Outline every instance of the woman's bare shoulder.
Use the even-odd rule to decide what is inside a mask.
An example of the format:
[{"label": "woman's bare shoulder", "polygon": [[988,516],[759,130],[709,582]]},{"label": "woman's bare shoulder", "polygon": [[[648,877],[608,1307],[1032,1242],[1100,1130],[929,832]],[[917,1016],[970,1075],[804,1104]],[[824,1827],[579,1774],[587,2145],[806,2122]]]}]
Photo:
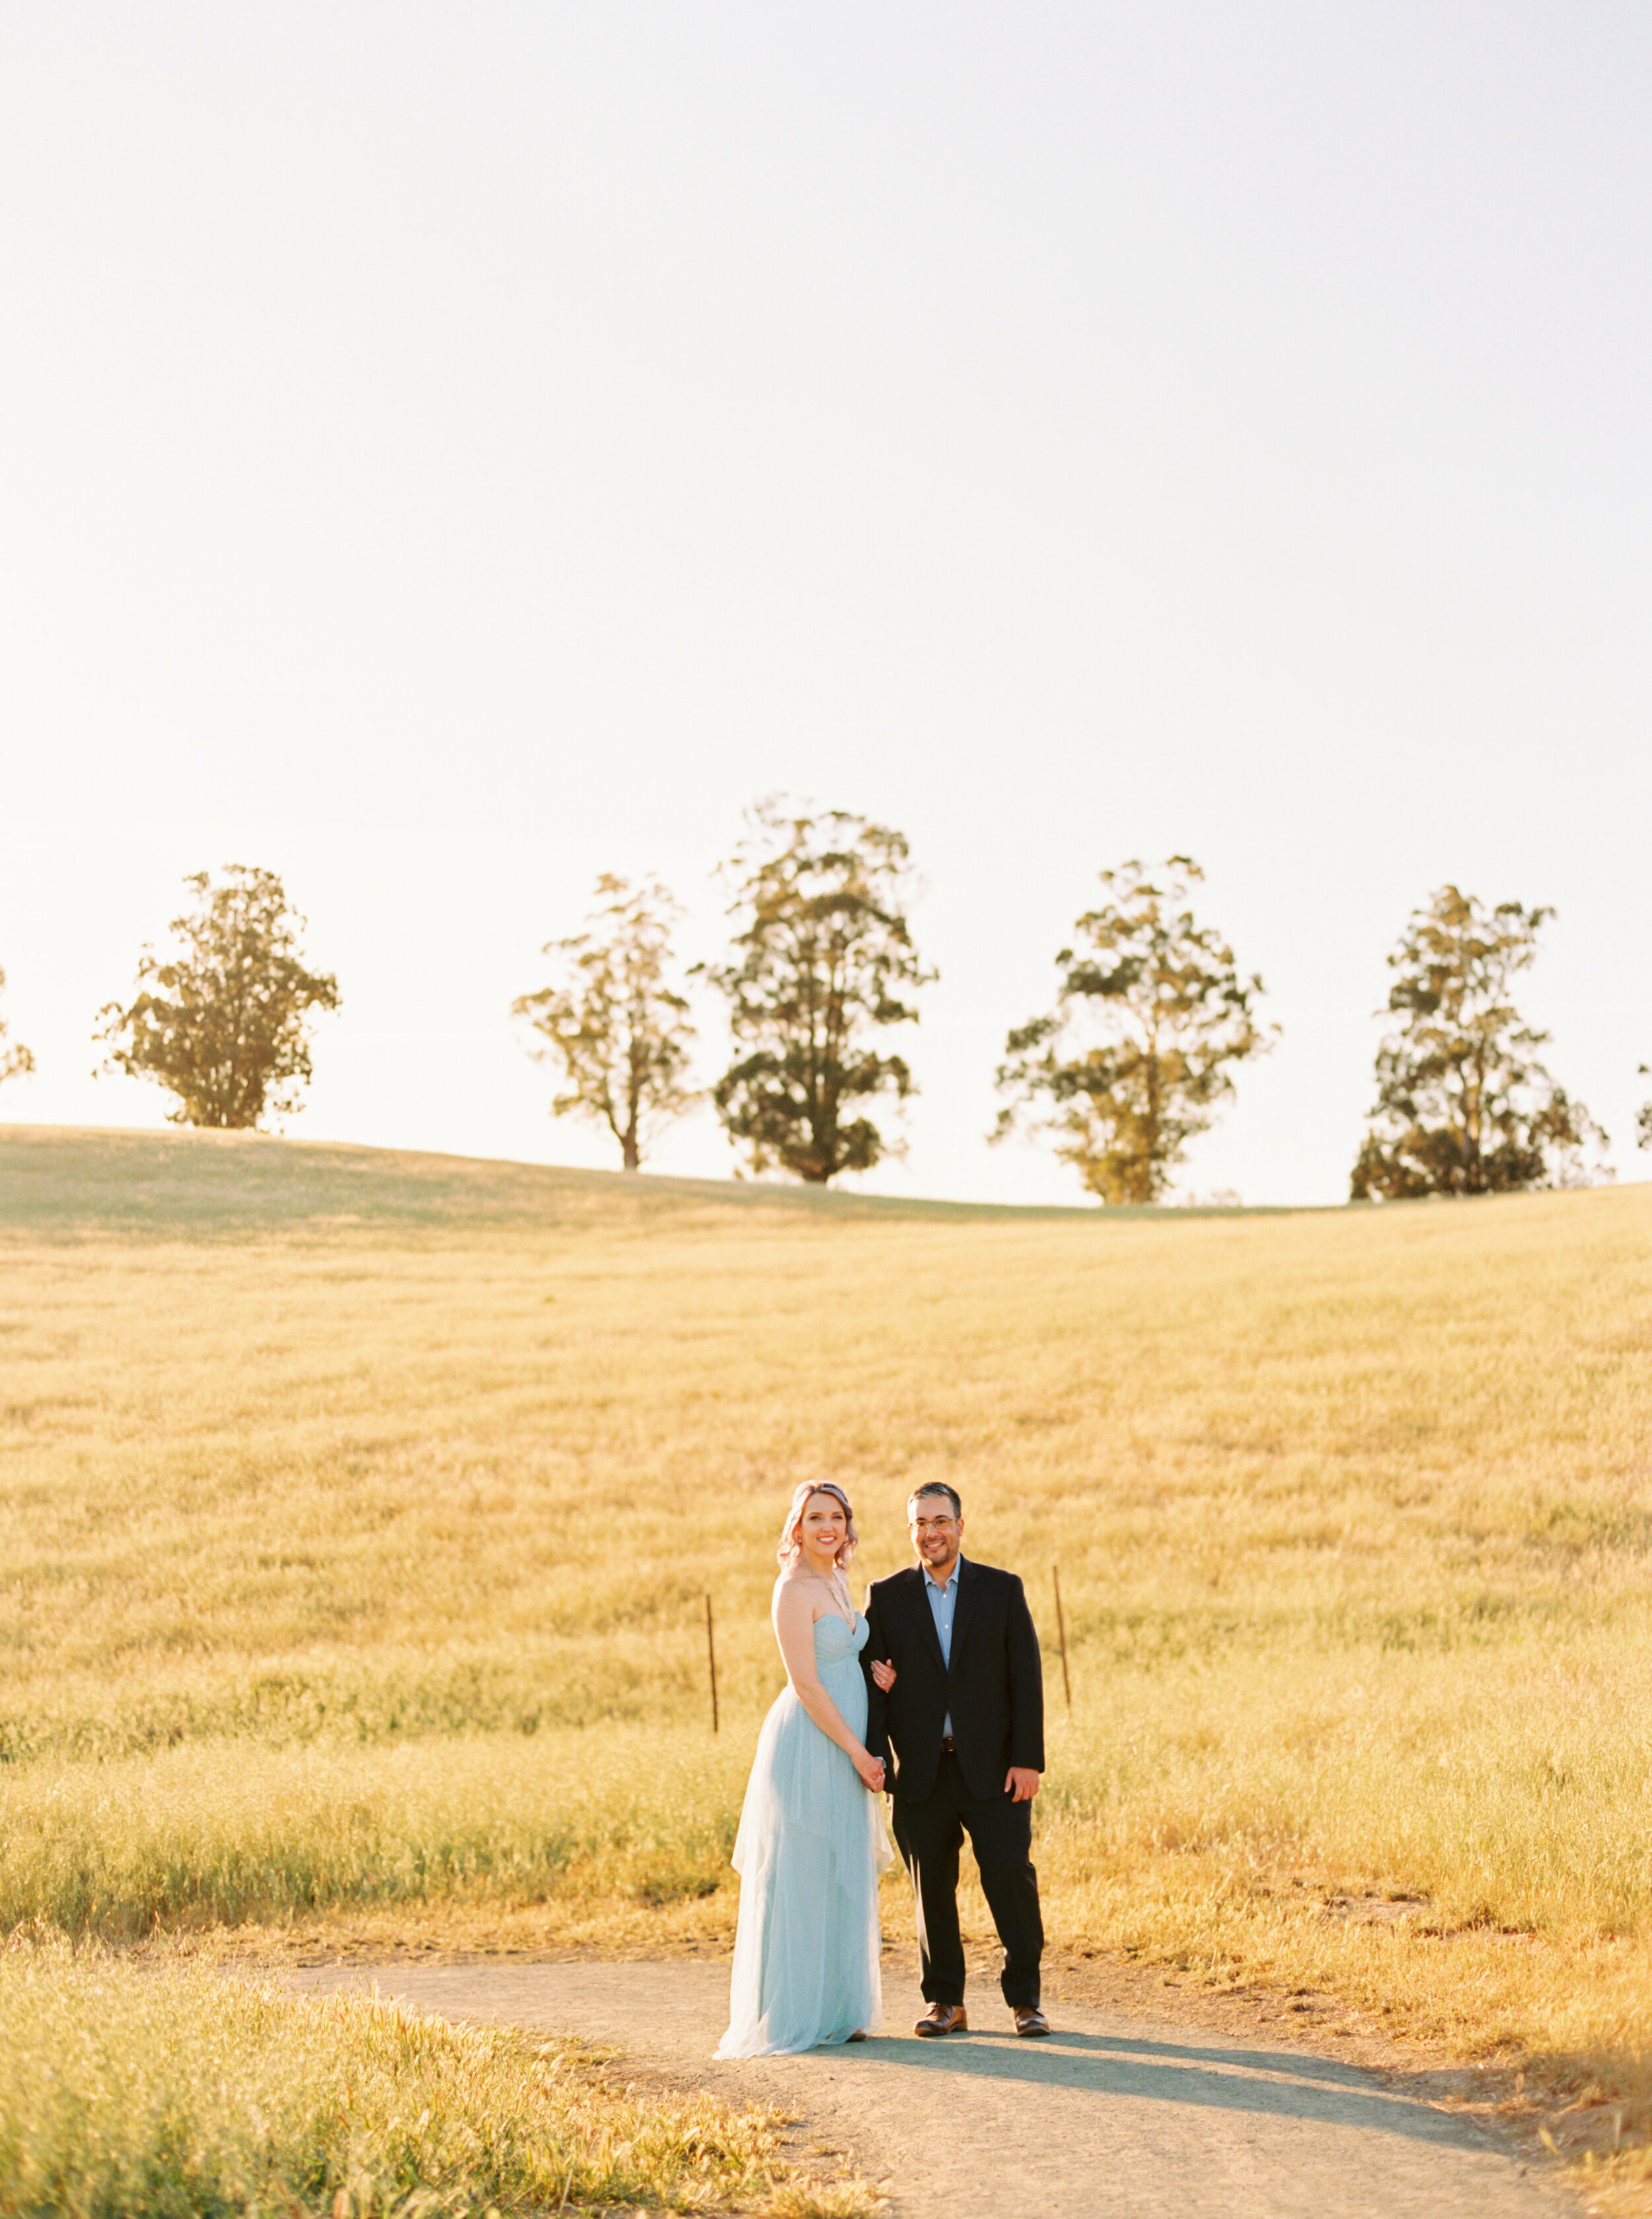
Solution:
[{"label": "woman's bare shoulder", "polygon": [[812,1620],[822,1615],[826,1607],[819,1593],[820,1581],[795,1565],[782,1569],[776,1580],[772,1595],[772,1609],[777,1614],[783,1612],[789,1615],[805,1615]]}]

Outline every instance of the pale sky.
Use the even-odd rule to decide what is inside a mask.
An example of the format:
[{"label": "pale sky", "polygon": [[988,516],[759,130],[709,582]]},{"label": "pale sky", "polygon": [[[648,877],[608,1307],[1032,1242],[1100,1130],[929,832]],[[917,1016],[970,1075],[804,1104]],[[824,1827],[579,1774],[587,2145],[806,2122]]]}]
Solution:
[{"label": "pale sky", "polygon": [[[1620,1178],[1652,1174],[1631,1129],[1652,1049],[1652,12],[1630,3],[890,5],[201,3],[0,8],[0,684],[6,757],[0,852],[0,1008],[40,1071],[0,1091],[0,1121],[159,1125],[159,1090],[91,1076],[93,1018],[183,904],[183,875],[234,861],[278,870],[345,1004],[316,1027],[315,1083],[294,1134],[568,1163],[618,1164],[606,1137],[545,1115],[552,1078],[525,1055],[509,1002],[545,980],[540,943],[577,929],[599,871],[662,874],[686,904],[686,961],[724,944],[712,869],[757,796],[779,790],[900,826],[925,880],[913,931],[943,976],[901,1045],[924,1090],[876,1190],[1035,1202],[1081,1199],[1075,1176],[1033,1144],[985,1148],[1005,1031],[1049,1005],[1056,954],[1108,865],[1185,850],[1207,868],[1203,912],[1264,980],[1283,1042],[1191,1158],[1183,1188],[1262,1202],[1342,1200],[1369,1100],[1388,954],[1410,910],[1439,884],[1558,908],[1528,992],[1557,1075],[1611,1130]],[[726,1176],[735,1159],[704,1112],[661,1146],[653,1168]],[[708,1002],[702,1070],[721,1067]]]}]

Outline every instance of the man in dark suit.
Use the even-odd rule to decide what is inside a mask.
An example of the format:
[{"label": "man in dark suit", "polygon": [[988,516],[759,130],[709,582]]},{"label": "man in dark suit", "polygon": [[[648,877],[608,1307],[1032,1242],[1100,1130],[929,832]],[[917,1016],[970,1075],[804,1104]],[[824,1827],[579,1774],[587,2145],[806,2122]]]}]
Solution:
[{"label": "man in dark suit", "polygon": [[[909,1499],[909,1525],[918,1563],[870,1588],[866,1749],[892,1768],[893,1831],[915,1888],[925,2011],[915,2031],[928,2037],[966,2029],[964,1955],[956,1904],[960,1850],[967,1832],[1004,1954],[1001,1985],[1020,2036],[1042,2036],[1051,2030],[1040,2006],[1040,1968],[1043,1936],[1031,1845],[1030,1808],[1043,1768],[1041,1665],[1036,1637],[1019,1577],[961,1558],[962,1502],[951,1487],[931,1482]],[[874,1658],[892,1663],[897,1677],[886,1695],[870,1675]]]}]

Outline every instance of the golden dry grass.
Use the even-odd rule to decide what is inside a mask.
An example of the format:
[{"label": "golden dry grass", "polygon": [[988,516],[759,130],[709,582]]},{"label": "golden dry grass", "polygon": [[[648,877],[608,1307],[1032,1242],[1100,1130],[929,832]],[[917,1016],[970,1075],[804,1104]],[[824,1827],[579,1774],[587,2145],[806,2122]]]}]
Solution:
[{"label": "golden dry grass", "polygon": [[[796,1477],[837,1476],[857,1501],[868,1576],[903,1561],[904,1495],[932,1475],[964,1492],[973,1551],[1023,1571],[1050,1649],[1049,1565],[1059,1558],[1072,1649],[1074,1718],[1056,1719],[1038,1850],[1053,1942],[1341,1995],[1357,2017],[1514,2060],[1586,2104],[1564,2129],[1633,2177],[1651,2123],[1651,1623],[1652,1189],[1301,1215],[1100,1216],[909,1209],[251,1142],[11,1134],[0,1137],[0,1195],[16,1228],[0,1255],[0,1922],[43,1915],[97,1931],[458,1902],[545,1905],[546,1931],[717,1933],[732,1916],[724,1857],[755,1723],[779,1681],[765,1618],[773,1526]],[[702,1595],[716,1596],[725,1730],[708,1734]]]}]

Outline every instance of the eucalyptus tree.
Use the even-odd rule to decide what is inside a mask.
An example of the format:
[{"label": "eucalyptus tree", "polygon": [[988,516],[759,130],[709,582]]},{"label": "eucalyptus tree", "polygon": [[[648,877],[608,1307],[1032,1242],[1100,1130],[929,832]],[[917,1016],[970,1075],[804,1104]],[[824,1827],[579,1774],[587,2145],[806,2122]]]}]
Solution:
[{"label": "eucalyptus tree", "polygon": [[[1535,960],[1538,934],[1555,911],[1506,901],[1491,911],[1448,883],[1413,912],[1388,962],[1394,975],[1385,1013],[1400,1021],[1381,1044],[1375,1063],[1378,1092],[1350,1183],[1352,1200],[1457,1196],[1586,1184],[1602,1171],[1606,1137],[1537,1058],[1550,1036],[1525,1022],[1514,1002],[1515,982]],[[1586,1148],[1596,1152],[1594,1166],[1585,1164]]]},{"label": "eucalyptus tree", "polygon": [[1227,942],[1193,916],[1190,893],[1204,873],[1189,857],[1177,855],[1152,870],[1136,859],[1100,874],[1105,899],[1075,922],[1073,943],[1058,953],[1059,989],[1053,1010],[1010,1032],[996,1084],[1009,1098],[991,1137],[1002,1141],[1020,1122],[1052,1136],[1057,1154],[1077,1169],[1086,1187],[1108,1204],[1162,1202],[1190,1141],[1208,1129],[1234,1091],[1235,1067],[1271,1048],[1278,1034],[1257,1018],[1263,981],[1241,976]]},{"label": "eucalyptus tree", "polygon": [[[9,1028],[4,1017],[0,1017],[0,1083],[13,1078],[27,1076],[34,1071],[35,1066],[33,1053],[19,1041],[8,1045]],[[4,991],[5,973],[0,969],[0,991]]]},{"label": "eucalyptus tree", "polygon": [[580,1116],[606,1126],[619,1145],[624,1170],[637,1172],[659,1133],[700,1097],[686,1078],[693,1029],[687,999],[671,982],[673,925],[680,911],[669,892],[655,880],[635,887],[624,877],[606,873],[596,882],[596,903],[581,933],[547,943],[541,953],[556,959],[562,975],[557,980],[513,1002],[513,1014],[530,1022],[543,1043],[530,1052],[560,1068],[564,1088],[552,1098],[552,1116]]},{"label": "eucalyptus tree", "polygon": [[723,870],[736,892],[730,915],[737,923],[729,961],[706,967],[707,975],[726,998],[736,1059],[712,1089],[717,1114],[732,1144],[745,1150],[755,1172],[777,1166],[807,1183],[823,1185],[842,1173],[863,1172],[902,1149],[861,1107],[886,1097],[903,1103],[916,1091],[908,1063],[880,1045],[890,1029],[918,1022],[915,994],[937,975],[917,955],[904,911],[912,881],[908,844],[903,834],[848,811],[796,811],[772,799],[748,813],[748,836]]},{"label": "eucalyptus tree", "polygon": [[184,882],[197,896],[195,911],[171,921],[177,948],[164,956],[146,946],[138,966],[137,992],[130,1004],[109,1003],[100,1013],[96,1037],[110,1044],[103,1069],[152,1080],[176,1097],[168,1120],[202,1128],[253,1130],[266,1118],[293,1115],[301,1105],[301,1091],[311,1080],[309,1012],[341,1005],[337,979],[307,969],[299,942],[306,922],[289,907],[280,877],[264,868],[225,866],[216,883],[206,871],[190,875]]}]

